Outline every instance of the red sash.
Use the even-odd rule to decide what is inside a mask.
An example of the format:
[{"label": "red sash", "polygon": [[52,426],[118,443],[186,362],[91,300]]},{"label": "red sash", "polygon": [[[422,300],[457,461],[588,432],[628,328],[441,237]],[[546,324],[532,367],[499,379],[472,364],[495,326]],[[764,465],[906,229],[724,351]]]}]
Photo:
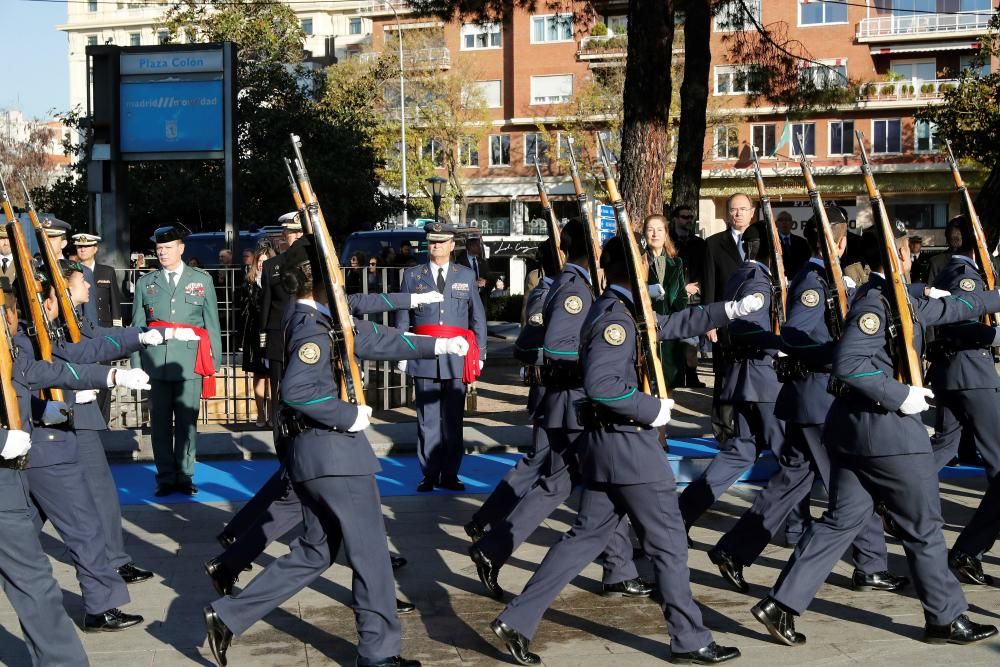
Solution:
[{"label": "red sash", "polygon": [[463,375],[463,384],[472,384],[481,373],[479,360],[480,352],[476,336],[471,330],[459,327],[444,325],[425,324],[413,327],[413,333],[420,335],[427,335],[441,338],[464,337],[470,346],[464,360]]},{"label": "red sash", "polygon": [[215,383],[214,379],[215,369],[211,349],[209,334],[206,329],[187,324],[174,323],[158,320],[154,320],[146,325],[152,328],[181,328],[193,330],[199,337],[197,353],[194,370],[198,374],[203,376],[203,382],[201,398],[205,399],[215,397]]}]

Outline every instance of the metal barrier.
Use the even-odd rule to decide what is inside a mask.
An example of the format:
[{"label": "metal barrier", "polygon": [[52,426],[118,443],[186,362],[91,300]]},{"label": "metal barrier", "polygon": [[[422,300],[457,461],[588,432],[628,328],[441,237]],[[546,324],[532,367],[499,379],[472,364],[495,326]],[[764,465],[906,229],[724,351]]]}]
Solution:
[{"label": "metal barrier", "polygon": [[[216,397],[202,400],[199,424],[229,425],[251,423],[257,418],[253,391],[253,376],[242,369],[243,353],[240,339],[243,323],[237,310],[237,292],[246,282],[242,268],[204,268],[213,278],[218,302],[222,349],[222,358],[216,369]],[[410,378],[397,370],[395,363],[363,361],[362,369],[365,376],[366,400],[376,410],[387,409],[410,403],[412,382]],[[145,393],[119,389],[112,390],[110,428],[137,428],[149,426],[148,398]],[[369,281],[366,269],[345,269],[362,273],[359,281],[352,281],[360,292],[398,291],[403,268],[392,267],[377,269],[377,279]],[[143,273],[130,269],[117,271],[123,295],[122,311],[125,325],[131,322],[135,279]],[[394,325],[394,315],[389,312],[365,317],[387,326]],[[256,340],[258,332],[255,327],[250,340]]]}]

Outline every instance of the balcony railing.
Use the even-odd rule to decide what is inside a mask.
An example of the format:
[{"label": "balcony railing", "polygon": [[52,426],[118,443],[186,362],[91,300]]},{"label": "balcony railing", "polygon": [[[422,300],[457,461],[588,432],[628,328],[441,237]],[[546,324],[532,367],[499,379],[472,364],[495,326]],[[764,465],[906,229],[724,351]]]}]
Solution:
[{"label": "balcony railing", "polygon": [[359,14],[371,15],[392,14],[394,9],[396,13],[412,12],[414,8],[405,0],[369,0],[371,1],[359,8]]},{"label": "balcony railing", "polygon": [[873,82],[864,83],[860,87],[860,99],[871,102],[882,101],[896,101],[940,99],[946,91],[956,88],[958,84],[958,79],[947,79],[927,80],[911,79],[913,80]]},{"label": "balcony railing", "polygon": [[626,35],[604,35],[600,36],[586,36],[579,41],[576,55],[578,60],[622,60],[626,57],[628,44]]},{"label": "balcony railing", "polygon": [[868,40],[876,38],[896,37],[947,36],[957,33],[979,34],[987,30],[993,12],[984,11],[982,12],[966,12],[951,14],[925,14],[881,16],[863,19],[858,25],[857,40]]},{"label": "balcony railing", "polygon": [[[432,47],[420,49],[403,50],[403,68],[420,69],[436,68],[447,69],[451,68],[450,51],[447,47]],[[381,57],[382,53],[378,52],[362,52],[353,57],[364,63],[376,61]]]}]

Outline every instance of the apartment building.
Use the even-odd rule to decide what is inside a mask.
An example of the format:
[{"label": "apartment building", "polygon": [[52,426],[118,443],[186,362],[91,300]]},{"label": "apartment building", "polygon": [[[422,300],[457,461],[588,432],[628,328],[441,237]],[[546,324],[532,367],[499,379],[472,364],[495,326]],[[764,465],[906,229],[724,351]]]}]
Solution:
[{"label": "apartment building", "polygon": [[[70,159],[65,153],[63,142],[69,135],[69,130],[60,120],[40,120],[26,118],[21,111],[14,109],[0,109],[0,143],[12,147],[22,144],[32,143],[32,134],[39,130],[48,130],[50,139],[42,148],[45,157],[43,169],[46,173],[49,182],[53,182],[68,171]],[[7,187],[14,187],[13,183]]]}]

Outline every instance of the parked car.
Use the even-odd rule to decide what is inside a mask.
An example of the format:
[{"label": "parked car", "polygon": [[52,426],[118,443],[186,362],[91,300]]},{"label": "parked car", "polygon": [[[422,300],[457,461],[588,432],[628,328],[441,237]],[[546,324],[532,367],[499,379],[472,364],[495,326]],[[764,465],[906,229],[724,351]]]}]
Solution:
[{"label": "parked car", "polygon": [[[418,226],[401,229],[366,231],[361,231],[350,234],[344,242],[341,251],[340,261],[342,266],[349,266],[349,259],[352,254],[359,251],[364,252],[367,257],[381,257],[383,250],[390,245],[398,253],[402,244],[407,243],[411,246],[413,257],[417,264],[428,262],[427,247],[424,230]],[[473,228],[461,227],[457,229],[455,254],[464,249],[466,240],[471,237],[480,237],[480,230]]]}]

